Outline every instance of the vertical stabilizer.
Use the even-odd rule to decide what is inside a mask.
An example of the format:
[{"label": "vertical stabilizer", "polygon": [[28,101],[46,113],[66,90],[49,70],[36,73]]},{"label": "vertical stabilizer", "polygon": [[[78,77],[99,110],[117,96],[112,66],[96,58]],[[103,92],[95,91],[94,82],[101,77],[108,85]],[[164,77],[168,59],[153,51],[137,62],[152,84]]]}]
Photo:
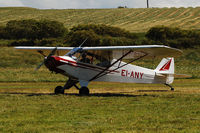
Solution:
[{"label": "vertical stabilizer", "polygon": [[173,82],[174,78],[174,58],[163,58],[162,60],[155,70],[156,72],[156,74],[160,74],[166,76],[166,84],[171,84]]}]

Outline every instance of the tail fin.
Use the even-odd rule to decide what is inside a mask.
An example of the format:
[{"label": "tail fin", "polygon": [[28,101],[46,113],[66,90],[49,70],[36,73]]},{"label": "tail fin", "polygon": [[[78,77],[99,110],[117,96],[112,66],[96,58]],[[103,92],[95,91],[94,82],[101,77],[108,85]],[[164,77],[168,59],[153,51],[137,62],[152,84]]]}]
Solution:
[{"label": "tail fin", "polygon": [[174,77],[174,58],[163,58],[162,60],[155,70],[157,75],[159,75],[157,76],[161,75],[166,77],[166,84],[170,84],[173,83]]}]

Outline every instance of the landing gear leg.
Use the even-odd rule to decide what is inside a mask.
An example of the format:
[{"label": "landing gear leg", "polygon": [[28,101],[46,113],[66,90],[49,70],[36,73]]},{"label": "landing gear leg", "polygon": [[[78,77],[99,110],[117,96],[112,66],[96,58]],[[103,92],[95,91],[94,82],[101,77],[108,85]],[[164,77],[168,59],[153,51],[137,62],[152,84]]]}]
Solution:
[{"label": "landing gear leg", "polygon": [[88,90],[87,86],[89,82],[87,81],[82,81],[81,79],[80,84],[82,86],[80,89],[76,84],[80,81],[74,80],[69,78],[69,79],[64,86],[65,87],[59,86],[57,86],[54,91],[56,95],[57,94],[64,94],[64,90],[66,89],[70,89],[72,86],[76,87],[79,91],[79,95],[84,96],[82,95],[87,95],[85,96],[89,95],[89,88]]},{"label": "landing gear leg", "polygon": [[172,89],[170,90],[173,91],[174,91],[174,88],[170,85],[168,84],[164,84]]},{"label": "landing gear leg", "polygon": [[69,89],[73,86],[77,86],[75,85],[80,81],[74,80],[73,81],[70,77],[69,79],[66,83],[63,88],[65,89]]},{"label": "landing gear leg", "polygon": [[[89,89],[87,87],[89,82],[88,81],[80,80],[81,89],[80,87],[79,91],[79,95],[84,96],[82,95],[86,96],[89,95]],[[76,86],[75,85],[75,87],[76,87]]]},{"label": "landing gear leg", "polygon": [[59,86],[57,86],[54,91],[55,94],[64,94],[64,90],[67,89],[69,89],[73,86],[77,87],[76,84],[80,81],[74,80],[73,80],[69,78],[69,79],[64,86],[65,87]]}]

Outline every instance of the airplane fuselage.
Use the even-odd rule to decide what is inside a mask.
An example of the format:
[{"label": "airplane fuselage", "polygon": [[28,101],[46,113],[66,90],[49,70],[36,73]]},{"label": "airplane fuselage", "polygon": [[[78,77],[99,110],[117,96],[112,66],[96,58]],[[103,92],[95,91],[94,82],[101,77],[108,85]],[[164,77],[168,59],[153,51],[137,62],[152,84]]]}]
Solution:
[{"label": "airplane fuselage", "polygon": [[[106,67],[102,67],[95,64],[84,63],[76,60],[71,57],[67,56],[52,56],[51,58],[54,60],[46,64],[47,67],[53,71],[60,73],[66,76],[71,77],[75,79],[85,81],[89,81],[94,77],[99,74],[100,74],[98,78],[97,78],[92,81],[116,82],[131,83],[162,83],[162,84],[166,82],[166,78],[164,77],[157,77],[156,74],[155,70],[150,69],[130,64],[126,64],[125,62],[119,61],[107,70],[106,71]],[[113,59],[111,62],[111,64],[117,60]],[[119,67],[122,66],[124,67]]]}]

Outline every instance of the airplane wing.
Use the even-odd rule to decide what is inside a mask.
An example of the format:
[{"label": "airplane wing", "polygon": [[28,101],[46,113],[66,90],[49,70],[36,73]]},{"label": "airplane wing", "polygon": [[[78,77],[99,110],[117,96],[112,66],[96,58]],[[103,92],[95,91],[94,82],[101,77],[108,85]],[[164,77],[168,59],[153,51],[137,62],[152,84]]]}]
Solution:
[{"label": "airplane wing", "polygon": [[[15,46],[17,47],[13,47],[16,49],[26,51],[32,51],[36,52],[39,51],[43,51],[44,53],[44,54],[48,55],[50,52],[51,51],[56,48],[54,47],[43,47],[39,46],[41,47],[26,46]],[[59,55],[63,55],[67,53],[68,52],[74,48],[72,47],[57,47],[57,51],[56,49],[57,52],[55,54]]]},{"label": "airplane wing", "polygon": [[[146,57],[173,57],[180,56],[182,53],[182,51],[178,49],[177,49],[162,45],[139,45],[137,46],[111,46],[93,47],[82,47],[83,52],[84,51],[88,51],[90,53],[97,55],[102,56],[106,58],[115,58],[117,59],[121,57],[130,51],[133,51],[125,57],[123,58],[126,59],[130,59],[139,56],[146,55]],[[16,48],[17,49],[26,50],[39,51],[37,50],[46,51],[50,51],[54,49],[56,47],[33,47],[19,46],[14,48]],[[75,47],[57,47],[57,51],[61,52],[62,54],[59,55],[63,55],[65,54],[69,51],[73,49]]]},{"label": "airplane wing", "polygon": [[133,51],[122,59],[131,59],[135,57],[146,55],[145,57],[162,57],[160,58],[167,57],[176,57],[181,55],[182,53],[182,51],[178,49],[177,49],[162,45],[140,45],[136,46],[117,46],[99,47],[84,47],[83,50],[88,51],[89,51],[96,54],[96,55],[108,57],[108,54],[110,58],[114,58],[117,59],[121,57],[125,54],[129,52],[130,50]]},{"label": "airplane wing", "polygon": [[[24,50],[31,50],[35,51],[40,50],[45,50],[50,51],[54,49],[56,47],[40,47],[26,46],[17,46],[14,48]],[[71,50],[74,48],[72,47],[57,47],[57,50]]]}]

